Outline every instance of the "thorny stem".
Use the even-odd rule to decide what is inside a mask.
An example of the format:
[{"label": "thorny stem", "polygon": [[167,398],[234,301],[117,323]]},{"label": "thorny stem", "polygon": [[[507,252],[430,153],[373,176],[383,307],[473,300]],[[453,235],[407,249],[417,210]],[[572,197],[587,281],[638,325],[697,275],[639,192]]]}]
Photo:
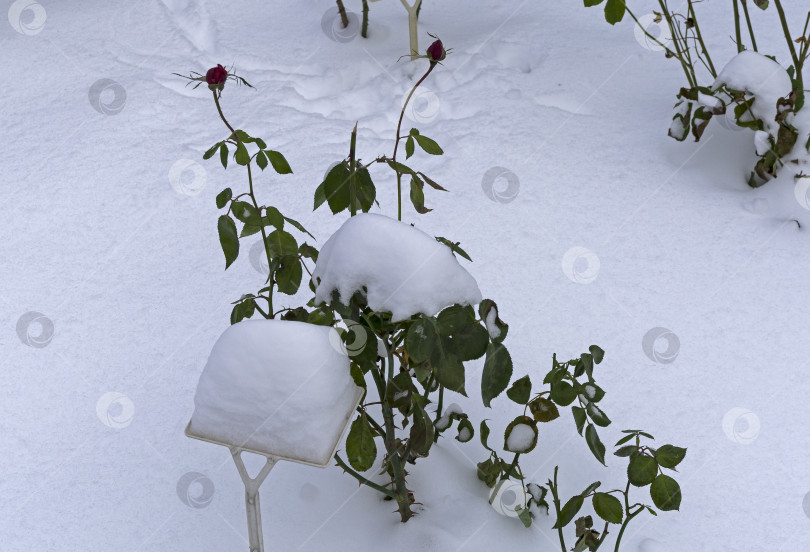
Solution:
[{"label": "thorny stem", "polygon": [[780,0],[773,0],[778,13],[783,30],[794,64],[795,72],[795,76],[798,86],[799,92],[803,91],[803,80],[802,71],[803,59],[800,59],[795,49],[786,18],[785,13]]},{"label": "thorny stem", "polygon": [[735,31],[736,41],[738,53],[742,52],[744,49],[741,38],[741,31],[739,11],[738,0],[732,0],[733,4],[734,15],[735,25]]},{"label": "thorny stem", "polygon": [[[689,70],[689,65],[686,61],[680,47],[678,40],[678,34],[676,31],[676,27],[665,1],[666,0],[658,0],[664,16],[667,21],[668,27],[669,28],[676,54],[676,58],[680,61],[684,72],[690,87],[695,87],[696,85]],[[688,49],[688,44],[683,45]]]},{"label": "thorny stem", "polygon": [[368,0],[362,0],[362,11],[363,15],[361,33],[362,38],[368,38],[368,25],[369,15],[368,17],[369,11]]},{"label": "thorny stem", "polygon": [[[561,513],[560,506],[560,501],[558,495],[557,478],[558,470],[558,466],[555,466],[553,484],[549,480],[549,486],[552,493],[554,505],[558,522],[559,522]],[[557,523],[558,534],[562,552],[566,552],[566,548],[562,526]]]},{"label": "thorny stem", "polygon": [[[685,60],[683,58],[680,51],[676,45],[676,51],[672,50],[651,34],[647,30],[640,22],[633,12],[627,7],[626,11],[635,22],[636,24],[648,38],[657,44],[670,56],[674,57],[680,62],[690,84],[692,83],[691,76],[688,71]],[[674,41],[674,35],[673,37],[673,43]]]},{"label": "thorny stem", "polygon": [[[693,0],[688,0],[688,12],[694,24],[695,32],[698,41],[708,64],[710,72],[715,79],[717,74],[713,63],[703,40],[696,14],[694,10]],[[753,33],[752,35],[752,41],[753,39]]]},{"label": "thorny stem", "polygon": [[[244,145],[235,130],[225,117],[220,104],[217,90],[212,91],[217,110],[223,122],[231,132],[234,139],[239,144]],[[256,211],[261,218],[261,212],[255,197],[253,184],[251,166],[249,161],[247,166],[249,185],[249,196]],[[260,220],[259,227],[262,235],[264,247],[268,263],[268,267],[272,267],[272,258],[267,243],[267,234],[264,226]],[[270,314],[270,318],[273,318],[273,303],[272,299],[273,293],[273,283],[271,280],[271,285],[268,294],[268,310]]]},{"label": "thorny stem", "polygon": [[[417,82],[411,90],[402,108],[397,127],[395,146],[392,159],[395,163],[399,143],[401,138],[400,133],[403,119],[405,111],[410,100],[418,86],[426,79],[436,65],[435,63],[431,63],[428,70]],[[398,211],[398,220],[402,221],[402,193],[401,178],[402,174],[397,170]]]},{"label": "thorny stem", "polygon": [[356,479],[362,484],[366,485],[392,498],[396,498],[393,491],[373,482],[359,474],[343,461],[336,452],[334,458],[338,465],[341,468]]},{"label": "thorny stem", "polygon": [[[439,396],[437,409],[436,416],[436,421],[438,421],[442,414],[443,406],[443,402],[444,386],[439,384]],[[434,442],[438,442],[439,432],[434,432]]]},{"label": "thorny stem", "polygon": [[[683,51],[686,57],[687,65],[692,76],[692,82],[697,83],[697,77],[694,68],[694,64],[692,60],[691,54],[691,50],[688,43],[687,39],[688,35],[688,28],[683,33],[680,28],[680,24],[678,22],[674,22],[678,35],[683,43],[684,47]],[[700,54],[699,53],[696,49],[696,54]]]},{"label": "thorny stem", "polygon": [[[402,522],[406,522],[413,514],[410,508],[410,501],[407,488],[405,484],[405,475],[402,460],[396,447],[395,428],[392,407],[384,401],[382,407],[385,425],[385,444],[393,474],[393,483],[395,490],[395,495]],[[386,335],[383,335],[383,342],[387,353],[388,365],[388,381],[393,380],[394,361],[393,354]],[[380,396],[384,399],[384,387]]]},{"label": "thorny stem", "polygon": [[351,134],[350,147],[350,171],[349,182],[350,204],[350,213],[352,217],[355,216],[357,208],[357,187],[356,166],[355,162],[356,150],[357,122]]},{"label": "thorny stem", "polygon": [[625,509],[626,515],[618,534],[614,550],[614,552],[618,552],[623,534],[627,526],[631,520],[644,510],[644,506],[640,506],[638,510],[631,514],[630,511],[631,506],[629,503],[629,494],[630,482],[628,481],[624,494]]},{"label": "thorny stem", "polygon": [[752,47],[754,52],[759,52],[757,47],[753,29],[748,10],[747,5],[747,0],[740,0],[743,10],[750,38],[752,42]]},{"label": "thorny stem", "polygon": [[336,1],[342,24],[344,28],[348,27],[349,22],[345,7],[342,0],[336,0]]}]

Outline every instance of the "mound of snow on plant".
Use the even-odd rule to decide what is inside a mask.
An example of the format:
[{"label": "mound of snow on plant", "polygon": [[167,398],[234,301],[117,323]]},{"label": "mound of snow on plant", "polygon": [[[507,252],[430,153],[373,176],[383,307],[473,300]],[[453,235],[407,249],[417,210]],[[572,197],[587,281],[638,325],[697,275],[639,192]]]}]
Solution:
[{"label": "mound of snow on plant", "polygon": [[333,328],[298,322],[260,319],[244,321],[229,327],[216,342],[200,378],[195,397],[195,409],[190,426],[191,434],[275,455],[303,460],[315,464],[327,464],[355,405],[358,389],[350,375],[349,358],[329,341]]},{"label": "mound of snow on plant", "polygon": [[719,74],[712,87],[715,91],[723,85],[730,89],[746,92],[754,95],[756,99],[753,103],[751,110],[755,118],[762,120],[765,125],[765,129],[774,135],[778,127],[775,118],[777,114],[777,100],[787,96],[792,90],[791,80],[786,70],[778,63],[756,52],[746,50],[737,54],[726,65]]},{"label": "mound of snow on plant", "polygon": [[433,315],[445,307],[454,304],[475,304],[481,301],[482,297],[476,281],[459,263],[449,248],[418,229],[385,216],[374,214],[360,214],[349,219],[326,242],[320,252],[313,276],[316,286],[316,302],[329,302],[334,290],[338,291],[342,301],[347,302],[356,291],[366,294],[369,307],[377,311],[391,312],[395,322],[406,319],[418,313]]}]

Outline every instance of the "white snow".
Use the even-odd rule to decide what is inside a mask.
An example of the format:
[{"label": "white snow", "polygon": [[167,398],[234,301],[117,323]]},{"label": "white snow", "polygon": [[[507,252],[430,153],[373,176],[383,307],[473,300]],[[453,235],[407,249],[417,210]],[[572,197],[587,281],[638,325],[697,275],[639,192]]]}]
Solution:
[{"label": "white snow", "polygon": [[348,357],[330,344],[330,332],[336,332],[333,328],[298,322],[278,320],[252,319],[230,326],[216,342],[200,378],[194,400],[195,408],[190,427],[191,433],[229,444],[315,464],[326,464],[354,406],[358,390],[350,375]]},{"label": "white snow", "polygon": [[369,307],[376,311],[391,312],[393,321],[404,320],[418,313],[433,315],[445,307],[454,304],[475,304],[481,301],[481,293],[474,278],[460,265],[449,248],[415,227],[382,215],[374,214],[359,214],[350,218],[323,244],[313,275],[313,281],[317,283],[316,302],[328,302],[334,289],[338,291],[342,300],[347,302],[354,293],[365,289]]},{"label": "white snow", "polygon": [[698,94],[698,103],[703,106],[711,108],[717,108],[722,106],[721,100],[713,96],[700,92]]},{"label": "white snow", "polygon": [[[234,299],[261,287],[265,277],[251,265],[247,252],[258,236],[243,239],[241,256],[226,272],[216,233],[215,196],[226,186],[241,194],[247,187],[245,168],[200,159],[204,150],[227,135],[206,86],[193,90],[170,73],[233,65],[256,89],[227,85],[221,103],[229,120],[284,153],[296,173],[278,177],[270,170],[253,174],[259,200],[298,220],[316,236],[319,250],[344,219],[312,208],[313,193],[329,165],[347,154],[350,131],[358,120],[358,153],[366,163],[379,154],[391,155],[400,102],[427,64],[407,61],[408,23],[399,1],[371,3],[370,37],[337,44],[322,33],[319,18],[334,2],[239,3],[187,0],[167,2],[14,2],[28,26],[39,8],[48,12],[40,33],[25,35],[0,20],[5,79],[1,112],[7,135],[0,200],[4,224],[0,348],[2,355],[0,530],[3,552],[62,549],[197,552],[246,549],[243,487],[226,449],[189,439],[183,434],[201,370],[228,320]],[[431,234],[459,241],[475,262],[466,266],[511,325],[507,344],[515,365],[543,376],[553,353],[567,361],[595,342],[608,352],[595,371],[612,424],[598,433],[611,446],[625,427],[650,430],[658,443],[690,447],[676,477],[684,492],[680,512],[638,516],[624,535],[622,552],[668,552],[810,550],[810,524],[802,504],[810,485],[803,477],[810,437],[795,421],[806,419],[810,381],[800,369],[810,357],[808,333],[810,193],[807,164],[785,163],[777,180],[753,191],[745,182],[753,164],[752,131],[710,123],[701,142],[678,143],[665,135],[674,96],[686,80],[678,62],[637,46],[631,20],[608,26],[601,6],[585,9],[581,2],[482,2],[425,0],[420,20],[421,46],[434,31],[453,51],[417,91],[422,122],[403,121],[438,141],[446,155],[431,157],[419,151],[406,162],[450,189],[449,193],[424,190],[430,214],[403,209],[404,220]],[[319,470],[283,462],[261,488],[266,550],[372,552],[385,542],[424,552],[551,549],[553,513],[529,530],[493,511],[474,466],[489,455],[476,438],[464,445],[445,437],[411,471],[407,482],[425,511],[402,525],[389,504],[335,467]],[[543,446],[519,460],[526,474],[545,482],[558,464],[561,489],[569,497],[594,481],[622,482],[628,465],[608,451],[607,469],[593,459],[566,411],[559,423],[543,424]],[[694,4],[717,69],[735,55],[731,1]],[[488,418],[495,450],[517,407],[502,395],[487,410],[473,392],[461,403],[474,425]],[[754,15],[760,51],[791,63],[774,6]],[[560,268],[566,250],[583,246],[602,262],[598,279],[574,286]],[[641,343],[647,331],[664,325],[681,339],[678,358],[666,365],[647,357]],[[111,78],[127,90],[121,112],[104,116],[88,102],[88,89],[100,78]],[[482,179],[492,167],[505,167],[520,181],[519,191],[509,203],[499,203],[482,189]],[[55,326],[40,349],[20,340],[14,326],[29,310],[43,313]],[[178,484],[188,472],[201,473],[216,491],[200,508],[178,497]],[[381,213],[396,216],[395,180],[387,166],[371,166]],[[796,0],[783,2],[796,37],[808,11]],[[181,160],[196,186],[173,186],[169,170]],[[794,117],[802,146],[810,131],[810,107]],[[276,296],[276,308],[299,306],[312,297],[305,289],[296,297]],[[468,369],[469,388],[479,383],[480,361]],[[496,53],[522,52],[519,64]],[[615,530],[600,549],[613,550]],[[645,489],[637,489],[636,500],[650,502]],[[763,392],[763,366],[768,366],[768,389]],[[345,6],[359,13],[360,1]]]},{"label": "white snow", "polygon": [[762,120],[766,129],[773,135],[778,128],[775,118],[777,113],[777,100],[788,95],[792,88],[790,77],[782,66],[761,54],[750,50],[746,50],[734,56],[726,65],[719,74],[712,87],[714,91],[725,84],[728,88],[753,94],[756,98],[751,109],[755,117]]},{"label": "white snow", "polygon": [[501,331],[498,327],[496,323],[498,316],[497,308],[493,306],[487,313],[486,317],[485,322],[486,327],[491,339],[496,339],[501,336]]},{"label": "white snow", "polygon": [[464,413],[461,407],[456,403],[452,403],[444,408],[442,412],[442,416],[437,419],[435,423],[436,428],[443,431],[449,427],[451,423],[451,414],[462,414]]},{"label": "white snow", "polygon": [[586,395],[587,399],[592,400],[596,395],[596,388],[593,384],[589,383],[587,383],[583,385],[584,394]]},{"label": "white snow", "polygon": [[519,423],[513,426],[506,441],[506,449],[512,452],[525,452],[531,448],[537,435],[536,430],[534,427],[526,423]]},{"label": "white snow", "polygon": [[757,130],[754,135],[754,141],[756,153],[761,156],[768,152],[771,148],[770,138],[770,134],[765,131],[761,131]]},{"label": "white snow", "polygon": [[470,440],[472,437],[472,430],[468,427],[465,426],[459,431],[458,436],[458,440],[462,442],[466,442]]}]

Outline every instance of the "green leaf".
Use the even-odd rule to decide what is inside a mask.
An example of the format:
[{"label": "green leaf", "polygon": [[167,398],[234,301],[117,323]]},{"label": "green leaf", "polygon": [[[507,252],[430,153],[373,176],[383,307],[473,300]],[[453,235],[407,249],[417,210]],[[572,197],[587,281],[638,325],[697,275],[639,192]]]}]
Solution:
[{"label": "green leaf", "polygon": [[268,163],[267,157],[265,155],[262,151],[259,151],[256,155],[256,160],[257,164],[260,168],[262,171],[267,167]]},{"label": "green leaf", "polygon": [[478,359],[485,354],[489,340],[486,330],[476,321],[474,309],[470,306],[454,305],[445,309],[437,315],[438,331],[443,335],[452,338],[454,350],[462,361],[466,361]]},{"label": "green leaf", "polygon": [[604,465],[606,465],[604,460],[605,454],[605,447],[599,438],[596,430],[593,424],[588,424],[585,433],[585,439],[591,451],[597,460]]},{"label": "green leaf", "polygon": [[451,249],[452,252],[457,254],[469,261],[473,262],[469,255],[460,247],[458,243],[454,243],[447,239],[443,237],[438,237],[434,238],[439,242],[442,243]]},{"label": "green leaf", "polygon": [[410,199],[416,211],[421,214],[424,214],[433,210],[425,207],[424,202],[423,182],[419,178],[414,175],[411,179],[410,188]]},{"label": "green leaf", "polygon": [[655,452],[655,457],[659,465],[665,468],[674,469],[685,457],[687,450],[684,448],[677,447],[667,444],[658,448]]},{"label": "green leaf", "polygon": [[364,375],[359,365],[355,363],[351,363],[350,370],[350,374],[354,381],[357,386],[366,389],[367,387]]},{"label": "green leaf", "polygon": [[588,377],[592,379],[593,367],[593,357],[589,354],[585,352],[578,361],[575,369],[574,376],[575,378],[580,376],[585,373],[587,373]]},{"label": "green leaf", "polygon": [[660,510],[665,511],[679,510],[681,499],[681,490],[679,484],[672,478],[663,474],[659,474],[652,483],[650,490],[651,497],[654,503]]},{"label": "green leaf", "polygon": [[588,348],[593,358],[593,360],[596,364],[600,364],[604,357],[605,351],[598,346],[593,345]]},{"label": "green leaf", "polygon": [[259,215],[253,205],[243,201],[237,201],[232,204],[231,209],[235,217],[243,223],[257,225],[259,224]]},{"label": "green leaf", "polygon": [[620,457],[627,457],[629,456],[638,450],[638,447],[634,445],[628,445],[617,449],[614,453],[614,455]]},{"label": "green leaf", "polygon": [[362,472],[371,468],[376,458],[377,452],[376,446],[372,429],[365,413],[362,413],[351,425],[349,433],[346,440],[346,452],[350,465],[355,469]]},{"label": "green leaf", "polygon": [[411,428],[409,436],[412,451],[419,456],[427,456],[430,449],[434,441],[434,427],[429,417],[418,402],[414,402],[414,422]]},{"label": "green leaf", "polygon": [[584,0],[584,3],[585,7],[590,7],[595,6],[601,4],[602,0]]},{"label": "green leaf", "polygon": [[327,200],[324,188],[325,188],[324,183],[321,183],[317,188],[314,195],[314,204],[313,211],[315,210]]},{"label": "green leaf", "polygon": [[601,427],[607,427],[611,422],[610,420],[600,408],[593,403],[588,403],[586,410],[588,415],[595,424]]},{"label": "green leaf", "polygon": [[601,486],[601,482],[597,481],[589,485],[580,495],[584,498],[589,494],[596,489]]},{"label": "green leaf", "polygon": [[465,385],[465,372],[463,363],[452,348],[452,344],[448,338],[441,336],[437,341],[437,345],[433,350],[430,359],[431,365],[435,368],[437,381],[446,388],[466,396]]},{"label": "green leaf", "polygon": [[607,493],[597,493],[593,495],[593,503],[594,511],[604,520],[610,523],[621,524],[623,517],[623,508],[619,499]]},{"label": "green leaf", "polygon": [[553,527],[555,529],[564,527],[572,521],[583,505],[584,499],[581,495],[576,495],[567,501],[561,510],[559,517]]},{"label": "green leaf", "polygon": [[227,188],[222,191],[216,196],[216,202],[217,208],[221,209],[225,207],[232,197],[232,190],[229,188]]},{"label": "green leaf", "polygon": [[290,234],[281,230],[275,230],[267,236],[266,243],[272,257],[293,256],[298,254],[298,245],[294,237]]},{"label": "green leaf", "polygon": [[235,261],[238,256],[239,250],[239,241],[235,224],[232,218],[226,215],[221,215],[218,220],[218,231],[220,242],[226,261],[226,270]]},{"label": "green leaf", "polygon": [[565,381],[560,381],[551,385],[551,391],[550,398],[556,403],[561,406],[567,406],[573,402],[576,399],[577,395],[576,391],[572,385]]},{"label": "green leaf", "polygon": [[513,369],[511,357],[505,346],[500,343],[493,343],[488,346],[482,375],[481,386],[482,395],[484,406],[489,407],[492,400],[505,390],[508,385],[511,378]]},{"label": "green leaf", "polygon": [[572,412],[576,425],[578,433],[581,435],[585,425],[587,421],[587,416],[585,411],[582,407],[574,406],[572,408]]},{"label": "green leaf", "polygon": [[[538,438],[538,430],[535,421],[530,417],[521,415],[515,418],[506,428],[504,436],[504,450],[516,453],[530,453],[536,446]],[[511,435],[515,428],[520,426],[524,426],[533,430],[533,438],[530,444],[526,446],[509,446],[509,440]]]},{"label": "green leaf", "polygon": [[[349,170],[345,163],[341,162],[333,167],[327,174],[322,185],[322,196],[328,203],[334,215],[348,208],[350,201],[350,185],[349,187],[350,174]],[[323,202],[322,198],[319,202],[318,192],[316,190],[316,208]]]},{"label": "green leaf", "polygon": [[279,230],[283,230],[284,226],[285,218],[277,208],[270,206],[265,208],[265,216],[263,217],[266,221],[268,223],[274,227]]},{"label": "green leaf", "polygon": [[489,299],[484,299],[479,305],[478,309],[481,320],[490,322],[487,326],[488,331],[490,331],[491,319],[494,315],[494,328],[491,328],[490,339],[495,343],[502,343],[508,332],[509,326],[499,318],[497,306],[495,302]]},{"label": "green leaf", "polygon": [[532,523],[532,517],[530,512],[528,508],[523,508],[520,506],[515,507],[515,512],[520,520],[526,528],[530,527]]},{"label": "green leaf", "polygon": [[501,473],[500,465],[492,457],[484,461],[477,464],[477,477],[489,487],[492,488],[496,483]]},{"label": "green leaf", "polygon": [[285,256],[281,258],[281,264],[275,273],[275,278],[279,292],[289,295],[294,295],[299,289],[302,279],[302,268],[300,260],[297,256]]},{"label": "green leaf", "polygon": [[229,155],[229,151],[227,145],[223,142],[220,148],[220,158],[223,168],[227,168],[228,161]]},{"label": "green leaf", "polygon": [[642,487],[651,484],[658,473],[658,465],[655,459],[649,456],[643,455],[632,456],[629,462],[627,472],[628,480],[633,486]]},{"label": "green leaf", "polygon": [[607,0],[605,7],[605,17],[607,22],[613,25],[623,19],[626,9],[625,0]]},{"label": "green leaf", "polygon": [[761,10],[765,10],[768,8],[769,4],[769,0],[753,0],[756,6],[760,8]]},{"label": "green leaf", "polygon": [[407,410],[410,406],[411,398],[414,389],[410,374],[406,371],[402,371],[395,375],[392,379],[387,382],[385,397],[385,402],[395,408],[403,409]]},{"label": "green leaf", "polygon": [[374,204],[376,199],[376,188],[367,169],[365,168],[361,168],[356,171],[356,176],[355,180],[356,186],[356,193],[362,212],[368,212]]},{"label": "green leaf", "polygon": [[605,393],[599,386],[592,382],[588,382],[582,385],[582,392],[589,401],[596,403],[600,401],[604,397]]},{"label": "green leaf", "polygon": [[212,157],[216,151],[220,148],[223,143],[224,142],[218,142],[213,146],[206,151],[203,156],[203,159],[206,160]]},{"label": "green leaf", "polygon": [[527,375],[515,381],[507,391],[507,396],[516,403],[524,405],[528,403],[531,393],[531,389],[532,385],[529,376]]},{"label": "green leaf", "polygon": [[460,442],[465,443],[471,440],[474,436],[474,428],[468,418],[464,418],[459,421],[458,428],[458,434],[455,439]]},{"label": "green leaf", "polygon": [[318,256],[318,251],[315,247],[311,246],[306,243],[304,243],[299,246],[299,253],[305,258],[311,259],[315,262],[317,262]]},{"label": "green leaf", "polygon": [[435,141],[425,136],[416,133],[413,137],[422,149],[427,153],[433,155],[442,155],[443,151]]},{"label": "green leaf", "polygon": [[246,318],[251,318],[254,313],[256,304],[254,300],[250,299],[236,303],[232,310],[230,318],[230,322],[232,325],[237,323]]},{"label": "green leaf", "polygon": [[554,403],[545,397],[537,397],[531,401],[528,405],[533,416],[536,421],[546,423],[552,421],[560,416],[559,411]]},{"label": "green leaf", "polygon": [[235,159],[238,164],[244,166],[249,164],[250,160],[250,156],[246,147],[242,142],[237,143],[237,147],[235,155]]},{"label": "green leaf", "polygon": [[446,189],[427,176],[421,172],[415,172],[420,177],[429,185],[433,188],[437,190],[443,191],[447,191]]},{"label": "green leaf", "polygon": [[407,166],[398,162],[388,159],[387,158],[386,162],[392,169],[398,173],[403,174],[408,174],[412,175],[416,174],[414,170]]},{"label": "green leaf", "polygon": [[623,437],[614,445],[618,446],[623,444],[635,438],[635,434],[631,434]]},{"label": "green leaf", "polygon": [[405,150],[406,148],[406,159],[407,159],[412,156],[415,150],[414,141],[412,136],[409,136],[407,140],[406,141]]},{"label": "green leaf", "polygon": [[406,334],[405,344],[406,350],[411,360],[416,363],[421,363],[427,361],[430,357],[432,352],[437,345],[439,339],[435,324],[431,318],[421,318],[412,323]]},{"label": "green leaf", "polygon": [[[294,227],[301,232],[306,234],[315,239],[315,237],[308,231],[297,221],[288,217],[282,217],[283,219]],[[280,229],[278,225],[275,224],[273,225]]]},{"label": "green leaf", "polygon": [[482,420],[479,427],[480,435],[480,440],[483,446],[489,451],[494,452],[488,445],[487,443],[490,432],[487,423],[486,425],[486,420]]},{"label": "green leaf", "polygon": [[279,174],[289,174],[293,172],[290,166],[284,156],[280,152],[272,150],[265,150],[264,152],[272,165],[275,171]]}]

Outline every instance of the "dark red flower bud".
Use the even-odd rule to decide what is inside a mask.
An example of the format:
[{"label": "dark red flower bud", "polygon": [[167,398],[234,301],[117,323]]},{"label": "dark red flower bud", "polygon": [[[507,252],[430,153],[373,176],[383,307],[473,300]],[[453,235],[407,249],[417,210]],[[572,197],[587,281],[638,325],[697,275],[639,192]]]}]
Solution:
[{"label": "dark red flower bud", "polygon": [[206,81],[211,89],[218,88],[222,88],[228,77],[228,72],[222,65],[218,64],[217,66],[208,70],[206,74]]},{"label": "dark red flower bud", "polygon": [[446,52],[442,44],[441,40],[436,39],[427,49],[427,58],[432,62],[438,62],[444,60],[446,56]]}]

